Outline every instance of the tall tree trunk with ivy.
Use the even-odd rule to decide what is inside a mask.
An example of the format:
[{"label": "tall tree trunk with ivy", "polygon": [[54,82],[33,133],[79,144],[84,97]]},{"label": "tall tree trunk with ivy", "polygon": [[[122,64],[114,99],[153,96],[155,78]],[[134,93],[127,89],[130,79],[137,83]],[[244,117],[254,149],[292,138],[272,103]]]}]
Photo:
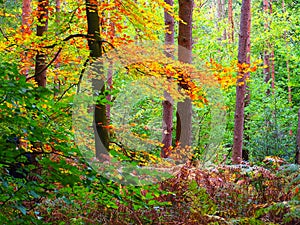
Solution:
[{"label": "tall tree trunk with ivy", "polygon": [[[38,8],[37,15],[38,19],[37,30],[37,36],[43,36],[43,34],[47,31],[48,27],[48,14],[49,0],[39,0],[38,3]],[[37,82],[38,86],[41,86],[46,87],[46,72],[47,74],[46,65],[46,54],[41,50],[39,50],[36,56],[35,75],[35,81]]]},{"label": "tall tree trunk with ivy", "polygon": [[[179,61],[186,63],[192,63],[192,19],[194,0],[179,0],[179,18],[185,22],[179,22],[178,45],[178,57]],[[181,147],[191,146],[192,142],[192,103],[190,98],[185,98],[183,102],[179,102],[177,105],[177,109],[176,116],[177,120],[176,129],[176,142],[179,142]],[[180,86],[182,89],[183,87],[181,84]]]},{"label": "tall tree trunk with ivy", "polygon": [[[164,146],[162,147],[161,156],[165,158],[166,157],[168,156],[168,150],[172,146],[172,142],[173,120],[173,100],[169,93],[166,91],[164,91],[164,97],[165,99],[162,104],[163,108],[163,114],[162,135],[162,143]],[[174,19],[165,9],[164,16],[164,20],[166,27],[165,41],[166,49],[165,53],[167,57],[173,58],[174,56],[174,52],[172,48],[174,44]],[[165,3],[169,4],[171,7],[174,4],[173,0],[165,0]]]},{"label": "tall tree trunk with ivy", "polygon": [[242,157],[243,142],[244,124],[244,111],[246,91],[246,79],[250,73],[244,70],[247,69],[247,64],[249,67],[250,61],[249,53],[250,47],[250,34],[251,12],[251,0],[243,0],[242,2],[240,24],[239,46],[238,53],[238,62],[239,66],[238,79],[236,85],[236,103],[235,114],[234,135],[232,155],[232,163],[237,164],[241,163]]},{"label": "tall tree trunk with ivy", "polygon": [[[88,44],[90,51],[90,56],[92,60],[102,57],[102,44],[100,34],[99,20],[98,9],[98,4],[96,0],[86,0],[86,11],[88,27]],[[96,157],[99,159],[103,159],[103,154],[107,154],[107,152],[109,145],[109,133],[107,127],[106,108],[106,104],[97,103],[95,106],[93,126],[94,128],[95,139]],[[104,81],[94,78],[92,81],[93,91],[94,89],[95,95],[100,95],[105,91]],[[102,65],[98,65],[99,71],[97,72],[103,73],[102,69]]]}]

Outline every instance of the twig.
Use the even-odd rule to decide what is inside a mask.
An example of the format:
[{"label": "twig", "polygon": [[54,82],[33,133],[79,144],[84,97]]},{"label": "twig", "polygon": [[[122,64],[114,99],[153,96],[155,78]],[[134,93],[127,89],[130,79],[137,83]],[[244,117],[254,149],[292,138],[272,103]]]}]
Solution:
[{"label": "twig", "polygon": [[9,40],[7,36],[1,27],[0,26],[0,31],[6,40],[9,41]]}]

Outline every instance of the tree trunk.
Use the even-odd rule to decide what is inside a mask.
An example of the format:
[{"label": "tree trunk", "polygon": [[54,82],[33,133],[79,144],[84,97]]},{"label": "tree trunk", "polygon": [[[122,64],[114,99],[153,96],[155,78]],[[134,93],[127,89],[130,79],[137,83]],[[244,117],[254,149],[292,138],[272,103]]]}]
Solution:
[{"label": "tree trunk", "polygon": [[[241,68],[239,70],[237,83],[236,88],[236,103],[235,116],[234,135],[233,146],[232,159],[232,163],[237,164],[241,163],[242,157],[243,140],[244,124],[244,108],[245,104],[246,84],[246,79],[249,73],[245,72],[245,69]],[[243,0],[242,3],[240,25],[239,47],[238,54],[238,63],[240,67],[244,64],[250,64],[249,49],[250,51],[250,33],[251,11],[251,0]]]},{"label": "tree trunk", "polygon": [[296,141],[297,139],[296,148],[295,163],[300,165],[300,108],[298,111],[298,125],[297,132],[297,136]]},{"label": "tree trunk", "polygon": [[[165,158],[168,157],[168,150],[172,146],[172,142],[173,120],[173,100],[169,93],[166,91],[164,91],[164,96],[165,100],[162,102],[163,110],[162,136],[162,143],[163,145],[161,153],[161,157]],[[174,19],[166,10],[164,13],[164,20],[166,27],[167,30],[165,36],[165,41],[166,49],[165,53],[167,57],[173,58],[174,56],[174,52],[172,48],[174,44]],[[169,4],[172,7],[174,3],[173,0],[165,0],[165,3]],[[172,46],[171,48],[169,47]]]},{"label": "tree trunk", "polygon": [[[267,84],[270,80],[271,78],[271,87],[274,92],[275,84],[275,72],[274,53],[274,49],[271,43],[267,40],[266,41],[266,48],[268,48],[264,50],[264,65],[267,67],[263,69],[265,76],[265,82],[267,82]],[[263,10],[266,15],[272,15],[272,0],[263,0]],[[267,18],[264,26],[266,31],[270,30],[270,26],[271,20],[270,22]],[[268,88],[267,93],[268,96],[270,94],[270,90]]]},{"label": "tree trunk", "polygon": [[[265,82],[268,83],[271,77],[270,68],[270,62],[269,57],[270,59],[269,50],[268,48],[270,47],[267,39],[266,41],[266,47],[265,47],[263,59],[265,68],[264,67],[263,72],[265,76]],[[269,12],[269,4],[268,0],[263,0],[263,10],[264,14],[268,14]],[[269,23],[267,18],[264,25],[265,30],[269,30]],[[268,96],[270,94],[270,90],[268,88],[267,92]]]},{"label": "tree trunk", "polygon": [[[275,82],[275,61],[274,46],[272,45],[270,46],[271,50],[271,56],[270,54],[271,65],[271,76],[272,80],[271,83],[271,87],[273,91],[274,94]],[[273,13],[272,4],[272,0],[268,0],[270,1],[269,6],[270,11],[269,9],[269,12],[271,16]],[[270,22],[271,24],[271,21]]]},{"label": "tree trunk", "polygon": [[[222,22],[222,21],[225,17],[225,4],[224,0],[217,0],[217,13],[218,23]],[[224,29],[223,33],[223,37],[221,37],[221,40],[226,40],[226,29]],[[219,23],[218,26],[219,28]]]},{"label": "tree trunk", "polygon": [[[31,34],[31,25],[32,21],[31,16],[31,4],[30,6],[31,1],[29,0],[23,0],[22,5],[22,22],[21,31],[23,36],[30,34]],[[21,57],[22,65],[20,72],[22,74],[27,77],[29,72],[30,67],[29,63],[31,58],[27,51],[21,53]]]},{"label": "tree trunk", "polygon": [[[250,15],[250,21],[248,25],[248,29],[249,37],[247,40],[247,49],[246,51],[248,52],[246,61],[250,64],[250,46],[251,48],[250,41],[251,22],[251,13]],[[244,108],[246,108],[250,103],[251,96],[249,87],[246,81],[245,85],[246,85],[245,89],[245,93]],[[246,147],[248,146],[243,145],[242,155],[242,159],[245,161],[248,161],[249,159],[249,149]],[[245,121],[244,122],[244,128],[247,123],[249,120],[250,122],[250,114],[248,113],[247,112],[244,116]],[[244,138],[247,142],[248,143],[250,142],[250,138],[249,134],[246,134]],[[250,73],[247,73],[246,75],[245,73],[246,79],[250,79]]]},{"label": "tree trunk", "polygon": [[[61,4],[61,0],[56,0],[56,17],[55,21],[57,25],[57,27],[59,27],[58,25],[60,24],[60,20]],[[57,96],[60,89],[60,84],[58,76],[58,71],[55,72],[54,83],[54,95]],[[60,54],[59,54],[56,59],[54,63],[56,69],[58,69],[60,66]],[[57,28],[56,34],[58,35],[59,31],[59,28]]]},{"label": "tree trunk", "polygon": [[[179,0],[179,16],[186,24],[179,22],[178,45],[178,55],[179,61],[186,63],[192,63],[192,17],[194,0]],[[186,98],[183,102],[179,102],[177,105],[177,110],[176,115],[177,119],[176,130],[176,142],[180,143],[180,147],[191,146],[192,142],[192,103],[190,98]]]},{"label": "tree trunk", "polygon": [[[102,57],[102,48],[101,43],[99,22],[98,9],[98,5],[96,0],[86,0],[86,9],[88,28],[88,44],[90,51],[90,56],[93,58],[97,58]],[[109,146],[109,138],[107,126],[106,109],[106,104],[95,104],[95,112],[93,124],[94,129],[95,139],[96,157],[100,160],[104,158],[103,154],[107,155]],[[94,78],[92,81],[93,90],[98,93],[104,93],[105,88],[104,85],[104,81]],[[102,65],[99,65],[100,71],[97,72],[103,73],[102,69]]]},{"label": "tree trunk", "polygon": [[22,5],[22,33],[31,33],[31,28],[30,30],[32,20],[31,19],[31,4],[30,6],[31,0],[23,0]]},{"label": "tree trunk", "polygon": [[228,0],[228,20],[230,27],[228,33],[228,38],[231,43],[235,42],[234,41],[234,24],[233,15],[232,4],[232,0]]},{"label": "tree trunk", "polygon": [[[37,13],[38,19],[37,32],[37,36],[43,36],[44,32],[46,32],[48,28],[48,12],[49,0],[39,0],[38,3],[38,15]],[[37,82],[38,86],[41,86],[46,87],[46,72],[47,72],[45,68],[46,64],[46,57],[45,53],[40,50],[36,56],[35,75],[35,81]]]},{"label": "tree trunk", "polygon": [[[107,84],[110,90],[113,86],[113,63],[111,62],[109,62],[109,66],[107,74]],[[111,109],[111,105],[107,103],[106,108],[107,124],[110,124]],[[112,41],[115,36],[115,24],[112,22],[110,22],[110,38]],[[105,98],[109,101],[113,100],[112,99],[110,94]]]}]

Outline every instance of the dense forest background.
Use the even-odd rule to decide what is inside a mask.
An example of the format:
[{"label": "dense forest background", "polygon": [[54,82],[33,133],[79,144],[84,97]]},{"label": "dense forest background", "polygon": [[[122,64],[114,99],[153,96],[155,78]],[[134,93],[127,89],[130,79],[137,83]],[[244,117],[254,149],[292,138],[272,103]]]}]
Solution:
[{"label": "dense forest background", "polygon": [[300,51],[300,9],[298,0],[244,0],[180,1],[166,0],[100,0],[73,1],[65,0],[36,0],[10,1],[0,0],[0,192],[0,224],[294,224],[300,224],[300,97],[299,93]]}]

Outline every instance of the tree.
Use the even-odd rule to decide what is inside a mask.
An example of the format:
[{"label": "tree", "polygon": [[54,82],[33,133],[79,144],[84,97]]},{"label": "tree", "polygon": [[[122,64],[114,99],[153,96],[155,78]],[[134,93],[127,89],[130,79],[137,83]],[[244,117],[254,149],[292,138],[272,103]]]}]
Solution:
[{"label": "tree", "polygon": [[[99,19],[98,10],[98,5],[97,1],[93,0],[86,0],[86,11],[88,27],[88,44],[90,51],[90,57],[93,59],[91,60],[102,57],[102,41],[100,35]],[[106,129],[107,124],[106,109],[106,104],[97,103],[95,106],[93,126],[94,128],[95,138],[96,156],[98,159],[102,158],[102,154],[106,154],[109,146],[109,135],[107,127]],[[92,82],[94,92],[97,92],[96,95],[100,95],[104,92],[105,88],[103,80],[99,80],[94,78]],[[102,66],[98,65],[99,70],[101,74]]]},{"label": "tree", "polygon": [[233,146],[232,155],[232,163],[237,164],[241,163],[242,157],[243,140],[244,122],[244,108],[245,104],[246,84],[246,79],[249,75],[249,70],[248,72],[250,61],[250,56],[249,58],[250,50],[250,34],[251,12],[251,0],[243,0],[242,2],[240,24],[239,48],[238,51],[238,65],[239,69],[238,73],[238,77],[236,85],[236,96],[235,117]]},{"label": "tree", "polygon": [[232,0],[228,0],[228,21],[230,26],[228,32],[228,38],[231,43],[235,42],[234,41],[234,22],[233,13],[232,4]]},{"label": "tree", "polygon": [[[37,13],[38,18],[37,31],[37,36],[41,37],[47,31],[48,27],[48,14],[49,0],[39,0],[38,3],[38,15]],[[38,86],[41,86],[46,87],[46,81],[47,83],[46,76],[46,56],[43,52],[42,50],[39,50],[36,56],[35,75],[35,81],[37,82]]]},{"label": "tree", "polygon": [[[164,91],[164,95],[165,99],[162,104],[163,106],[163,115],[162,136],[162,144],[164,145],[162,149],[161,156],[163,157],[167,157],[166,151],[172,146],[172,142],[173,120],[173,100],[169,93],[166,91]],[[170,13],[165,10],[164,15],[164,19],[167,31],[166,31],[165,35],[165,39],[166,49],[165,53],[167,57],[173,58],[173,48],[172,50],[174,43],[174,19],[172,15],[170,15]],[[172,7],[174,3],[173,0],[166,0],[164,1]]]},{"label": "tree", "polygon": [[[271,86],[274,91],[275,79],[275,73],[274,54],[274,50],[272,45],[269,40],[266,40],[266,47],[264,51],[264,63],[265,67],[264,70],[265,78],[265,82],[268,83],[272,78],[271,82]],[[266,17],[264,27],[267,32],[271,31],[270,30],[271,24],[272,21],[270,21],[269,16],[272,15],[272,1],[267,0],[263,0],[263,13],[264,11]],[[268,88],[267,92],[268,96],[270,94],[270,90]]]},{"label": "tree", "polygon": [[[179,17],[182,21],[179,22],[178,45],[178,58],[180,62],[187,63],[192,63],[192,19],[194,0],[179,0]],[[176,142],[179,142],[182,147],[190,146],[192,142],[192,104],[190,98],[185,98],[183,102],[178,102],[176,116],[177,120],[176,129]],[[180,88],[185,88],[184,85],[180,85],[179,84]]]},{"label": "tree", "polygon": [[[23,36],[30,35],[31,33],[31,22],[32,24],[31,15],[31,6],[30,4],[31,0],[23,0],[22,5],[22,24],[21,31]],[[27,77],[29,69],[28,62],[30,59],[28,52],[23,52],[25,53],[21,53],[21,60],[24,66],[22,66],[22,68],[20,72]]]},{"label": "tree", "polygon": [[31,24],[31,8],[30,4],[31,0],[23,0],[22,5],[22,32],[25,33],[29,33],[32,31],[30,30]]}]

